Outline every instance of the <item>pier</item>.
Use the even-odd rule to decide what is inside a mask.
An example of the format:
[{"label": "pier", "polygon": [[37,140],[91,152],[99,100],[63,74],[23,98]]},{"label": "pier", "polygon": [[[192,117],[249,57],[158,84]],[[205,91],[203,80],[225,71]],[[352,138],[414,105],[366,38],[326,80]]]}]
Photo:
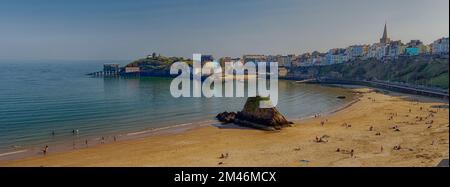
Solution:
[{"label": "pier", "polygon": [[95,77],[119,77],[120,73],[120,68],[119,64],[104,64],[103,67],[103,71],[99,71],[87,74],[87,75]]},{"label": "pier", "polygon": [[120,72],[118,71],[98,71],[96,72],[95,72],[87,74],[87,75],[95,77],[118,77],[120,76]]}]

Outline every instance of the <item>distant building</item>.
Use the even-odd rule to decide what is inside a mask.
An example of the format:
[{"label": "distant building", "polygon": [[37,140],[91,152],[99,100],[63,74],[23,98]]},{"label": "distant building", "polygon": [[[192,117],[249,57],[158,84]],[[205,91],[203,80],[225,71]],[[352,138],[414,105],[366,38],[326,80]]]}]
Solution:
[{"label": "distant building", "polygon": [[431,44],[431,48],[432,54],[437,55],[448,55],[449,53],[449,39],[448,37],[446,38],[441,38],[435,41]]},{"label": "distant building", "polygon": [[429,45],[422,45],[420,49],[422,55],[423,54],[431,54],[431,46]]},{"label": "distant building", "polygon": [[405,54],[408,56],[418,56],[420,54],[420,50],[416,47],[407,47],[405,50]]},{"label": "distant building", "polygon": [[330,49],[327,55],[327,58],[328,64],[337,64],[342,63],[348,61],[348,58],[346,54],[345,53],[346,49],[336,48],[334,49]]},{"label": "distant building", "polygon": [[408,56],[416,56],[421,54],[425,54],[429,53],[430,49],[429,47],[425,45],[419,40],[411,40],[410,42],[406,44],[405,53]]},{"label": "distant building", "polygon": [[379,60],[385,60],[388,55],[388,45],[387,45],[383,43],[384,44],[379,45],[377,48],[376,54],[375,58]]},{"label": "distant building", "polygon": [[404,55],[405,50],[406,46],[399,40],[397,41],[391,41],[389,45],[388,52],[388,57],[391,59],[397,59],[401,56]]},{"label": "distant building", "polygon": [[367,54],[365,58],[366,59],[372,59],[383,60],[387,57],[388,53],[388,45],[381,43],[375,43],[370,46]]},{"label": "distant building", "polygon": [[326,65],[327,63],[327,58],[325,53],[314,53],[313,51],[312,55],[311,62],[313,65]]},{"label": "distant building", "polygon": [[147,55],[147,59],[155,59],[157,56],[155,52],[154,51],[151,55]]},{"label": "distant building", "polygon": [[348,57],[349,60],[352,60],[361,58],[367,54],[369,49],[369,46],[365,45],[351,45],[353,46],[349,46],[346,50],[346,53]]},{"label": "distant building", "polygon": [[243,63],[252,62],[256,63],[259,62],[266,62],[267,60],[265,55],[243,55]]},{"label": "distant building", "polygon": [[303,54],[298,56],[293,63],[294,64],[296,65],[294,66],[310,66],[314,65],[312,61],[312,57],[311,54],[307,53],[305,53]]},{"label": "distant building", "polygon": [[125,73],[139,73],[140,71],[140,67],[125,67]]},{"label": "distant building", "polygon": [[277,61],[279,66],[286,67],[290,67],[292,66],[292,62],[293,56],[287,55],[289,56],[278,56]]}]

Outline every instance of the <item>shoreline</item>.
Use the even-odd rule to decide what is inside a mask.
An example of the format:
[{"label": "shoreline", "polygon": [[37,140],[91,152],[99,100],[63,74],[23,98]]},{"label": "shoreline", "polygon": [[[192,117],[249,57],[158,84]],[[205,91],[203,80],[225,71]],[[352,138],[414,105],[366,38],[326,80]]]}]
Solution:
[{"label": "shoreline", "polygon": [[[150,137],[162,135],[167,135],[171,134],[182,133],[186,131],[191,129],[200,128],[207,125],[210,125],[213,120],[208,120],[199,122],[180,124],[146,129],[140,130],[142,131],[126,132],[104,136],[105,140],[103,144],[101,141],[102,137],[97,137],[89,138],[89,145],[82,145],[82,139],[78,140],[78,144],[74,147],[70,144],[71,140],[65,140],[65,141],[52,146],[49,153],[53,154],[58,153],[63,153],[95,147],[101,145],[133,140]],[[37,146],[34,146],[23,149],[12,150],[5,152],[0,152],[0,162],[5,161],[11,161],[34,157],[43,156],[41,149]],[[116,137],[118,141],[111,140]]]},{"label": "shoreline", "polygon": [[[371,107],[367,106],[367,101],[363,98],[368,98],[369,96],[402,102],[402,105],[407,104],[416,105],[414,104],[419,104],[419,101],[409,101],[400,94],[400,96],[386,95],[372,90],[374,89],[364,88],[351,88],[350,91],[357,93],[354,100],[325,115],[318,118],[307,118],[295,120],[295,126],[290,128],[284,129],[279,132],[267,132],[239,127],[232,125],[206,124],[193,128],[189,128],[177,133],[165,133],[147,136],[134,139],[114,142],[105,144],[97,145],[87,148],[85,148],[64,152],[53,153],[46,156],[38,156],[28,157],[20,159],[7,161],[0,161],[0,166],[84,166],[164,166],[178,166],[182,165],[191,166],[215,166],[218,164],[205,164],[204,161],[199,161],[203,158],[195,152],[188,151],[189,154],[183,154],[185,157],[186,155],[192,159],[197,161],[190,164],[178,161],[185,160],[178,158],[179,159],[160,161],[147,161],[154,164],[139,163],[129,164],[131,162],[117,161],[113,158],[120,157],[129,153],[117,154],[116,149],[120,150],[125,149],[129,151],[131,149],[133,150],[141,148],[145,150],[139,150],[145,152],[151,155],[156,153],[157,155],[164,156],[166,152],[171,152],[169,148],[175,148],[174,151],[181,149],[185,151],[193,148],[185,147],[180,148],[177,144],[189,141],[201,139],[204,134],[203,140],[207,142],[212,140],[211,134],[226,134],[237,138],[243,136],[260,137],[252,140],[256,142],[266,142],[263,137],[269,135],[268,139],[278,140],[284,142],[283,146],[291,147],[292,143],[285,142],[299,136],[291,133],[294,132],[301,133],[316,134],[315,136],[320,136],[320,125],[315,125],[321,120],[333,121],[337,118],[346,123],[354,123],[350,120],[345,120],[345,118],[350,118],[348,112],[354,112],[357,108],[362,106],[371,111]],[[278,163],[266,164],[262,164],[258,162],[249,165],[245,162],[237,164],[243,160],[236,160],[236,164],[226,164],[226,166],[287,166],[301,166],[305,165],[310,166],[311,158],[301,160],[308,160],[308,162],[300,162],[296,164],[292,164],[292,161],[290,160],[282,164]],[[441,109],[440,113],[447,111],[447,115],[443,115],[443,119],[447,121],[447,127],[440,127],[443,132],[440,132],[441,140],[443,133],[444,142],[447,146],[446,150],[440,150],[441,153],[437,154],[439,158],[448,158],[448,109]],[[111,153],[112,157],[109,157],[105,160],[94,163],[86,162],[90,159],[79,158],[77,155],[85,153],[88,154],[101,155],[106,152]],[[212,154],[207,152],[216,152],[212,159],[217,160],[217,154],[218,156],[217,148],[211,148],[212,145],[204,144],[202,140],[193,146],[197,149],[203,147],[205,148],[197,151],[207,155]],[[219,144],[222,149],[231,149],[236,150],[237,144],[236,146],[228,145],[227,141],[224,141],[228,136],[223,137],[219,135],[219,140],[223,140]],[[158,149],[154,148],[146,148],[150,145],[155,145],[155,142],[159,142],[163,140],[170,141],[168,148],[159,147]],[[332,134],[342,131],[342,125],[338,124],[333,124],[333,130],[327,133]],[[428,156],[431,161],[425,163],[425,166],[432,166],[438,157]],[[65,164],[60,158],[72,158],[79,161],[77,162],[70,162]],[[308,140],[300,141],[303,144],[310,144],[315,137],[311,135]],[[279,134],[289,134],[293,137],[287,138],[279,137]],[[337,164],[318,164],[315,166],[333,166]],[[430,102],[426,101],[420,104],[430,105]],[[257,144],[249,148],[265,146]],[[342,165],[346,166],[352,166],[353,164],[347,163]],[[443,104],[448,106],[448,103],[443,102],[437,103],[438,104]],[[415,156],[419,159],[426,156],[421,156]],[[145,155],[139,155],[135,157],[145,157]],[[389,103],[382,103],[386,105],[390,107]],[[254,150],[247,154],[254,154]],[[267,147],[273,147],[269,143]],[[351,141],[346,143],[355,144]],[[130,146],[127,149],[124,145]],[[272,154],[278,155],[275,151]],[[431,102],[431,104],[436,104],[436,102]],[[440,119],[438,123],[443,123]],[[385,144],[391,144],[393,143],[387,142]],[[197,144],[202,144],[199,148]],[[298,152],[302,152],[301,147]],[[407,164],[406,166],[416,166]],[[207,161],[212,160],[209,157]],[[384,120],[382,119],[373,119],[376,120]],[[364,128],[368,128],[366,124]],[[365,129],[363,133],[367,133]],[[330,136],[334,138],[334,134]],[[362,115],[367,116],[367,113]],[[171,140],[173,138],[177,140]],[[387,146],[385,149],[389,149]],[[140,134],[145,134],[145,132]]]},{"label": "shoreline", "polygon": [[[47,152],[51,154],[59,153],[63,153],[95,147],[99,145],[115,143],[123,141],[127,141],[157,136],[162,135],[182,133],[188,130],[200,128],[206,126],[221,126],[221,123],[213,117],[210,119],[206,119],[202,121],[197,121],[160,127],[148,128],[136,131],[128,131],[112,134],[107,134],[103,136],[91,136],[86,139],[82,138],[79,139],[77,135],[52,145],[50,143],[50,150]],[[11,161],[35,157],[43,156],[42,151],[46,144],[40,145],[28,146],[21,148],[17,148],[5,151],[0,153],[0,162],[5,161]],[[344,86],[321,85],[327,87],[335,87],[336,89],[340,89],[350,95],[352,95],[350,100],[347,102],[331,108],[327,111],[320,111],[321,116],[325,116],[330,115],[346,107],[351,103],[355,102],[357,98],[352,92],[352,91]],[[313,118],[314,114],[309,116],[297,117],[288,118],[289,120],[296,121],[304,120]],[[85,140],[88,140],[88,145],[84,144]],[[240,127],[236,126],[236,128],[249,128],[247,127]],[[102,137],[106,138],[102,144]],[[115,137],[118,141],[114,141]]]}]

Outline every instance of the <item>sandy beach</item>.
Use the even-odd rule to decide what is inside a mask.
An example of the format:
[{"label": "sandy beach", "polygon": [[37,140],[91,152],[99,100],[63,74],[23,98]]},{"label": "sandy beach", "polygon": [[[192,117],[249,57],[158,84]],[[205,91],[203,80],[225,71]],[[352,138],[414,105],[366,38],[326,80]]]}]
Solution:
[{"label": "sandy beach", "polygon": [[[132,140],[125,140],[112,143],[103,144],[77,150],[30,157],[22,159],[9,161],[0,161],[0,166],[137,166],[218,166],[222,167],[235,166],[289,166],[298,167],[321,166],[436,166],[442,159],[449,158],[449,114],[447,102],[423,98],[418,100],[405,95],[380,93],[368,88],[352,89],[359,99],[338,111],[325,116],[297,121],[294,126],[275,132],[241,128],[231,125],[211,125],[188,130],[184,132],[173,134],[164,134]],[[435,107],[443,105],[447,106],[443,108]]]}]

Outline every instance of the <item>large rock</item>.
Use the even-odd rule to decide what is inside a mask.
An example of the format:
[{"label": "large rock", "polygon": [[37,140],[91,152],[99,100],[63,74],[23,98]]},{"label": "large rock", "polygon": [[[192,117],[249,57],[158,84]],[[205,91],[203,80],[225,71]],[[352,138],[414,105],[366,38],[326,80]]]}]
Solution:
[{"label": "large rock", "polygon": [[265,108],[260,108],[260,102],[268,102],[270,98],[266,98],[258,96],[256,97],[252,97],[248,98],[246,102],[242,111],[236,113],[232,112],[231,113],[227,112],[221,113],[215,117],[220,121],[226,123],[233,123],[241,125],[267,130],[278,130],[284,127],[287,127],[294,123],[291,122],[286,120],[286,119],[275,107]]},{"label": "large rock", "polygon": [[236,113],[234,112],[228,112],[226,111],[222,113],[219,113],[216,117],[218,120],[224,123],[234,123],[236,115]]}]

